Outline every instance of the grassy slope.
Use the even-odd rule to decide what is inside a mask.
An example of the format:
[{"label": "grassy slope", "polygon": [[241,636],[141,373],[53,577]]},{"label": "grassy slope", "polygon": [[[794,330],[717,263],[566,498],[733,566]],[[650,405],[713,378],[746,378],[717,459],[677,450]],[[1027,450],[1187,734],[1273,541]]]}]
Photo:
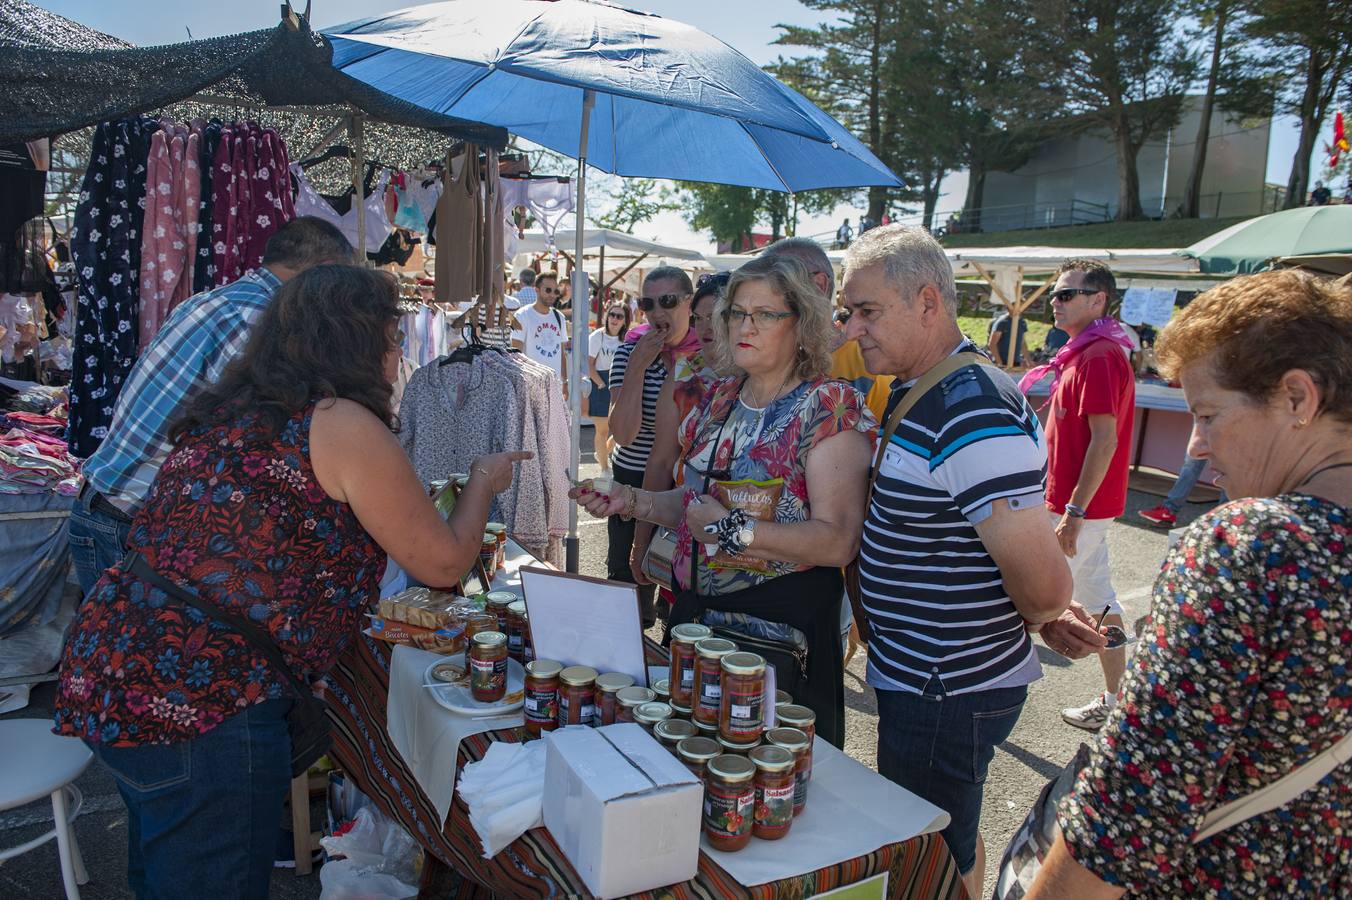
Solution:
[{"label": "grassy slope", "polygon": [[1020,246],[1042,246],[1116,249],[1123,248],[1182,248],[1249,217],[1215,219],[1171,219],[1160,221],[1140,221],[1076,226],[1050,229],[1031,229],[967,235],[961,234],[945,238],[942,242],[945,247],[955,248]]},{"label": "grassy slope", "polygon": [[[992,316],[982,316],[960,315],[957,320],[962,331],[982,348],[986,347]],[[1025,345],[1030,351],[1041,346],[1051,326],[1047,323],[1028,318],[1028,329],[1025,336]]]}]

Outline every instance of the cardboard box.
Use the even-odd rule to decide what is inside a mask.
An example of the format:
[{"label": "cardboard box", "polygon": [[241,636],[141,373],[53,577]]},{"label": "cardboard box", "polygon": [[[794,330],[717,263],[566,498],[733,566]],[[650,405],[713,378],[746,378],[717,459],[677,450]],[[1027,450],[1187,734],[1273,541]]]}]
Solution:
[{"label": "cardboard box", "polygon": [[576,725],[548,733],[543,821],[591,892],[603,900],[689,880],[697,874],[703,798],[702,784],[678,761],[637,724],[623,723],[596,729]]}]

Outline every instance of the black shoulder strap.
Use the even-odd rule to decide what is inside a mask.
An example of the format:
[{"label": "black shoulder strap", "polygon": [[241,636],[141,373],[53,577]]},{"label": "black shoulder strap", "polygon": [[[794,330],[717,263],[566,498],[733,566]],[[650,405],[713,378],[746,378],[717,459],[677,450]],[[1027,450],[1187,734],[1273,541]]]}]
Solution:
[{"label": "black shoulder strap", "polygon": [[207,617],[228,626],[237,632],[255,649],[264,655],[272,666],[292,687],[303,700],[309,697],[309,688],[300,681],[287,663],[273,640],[264,630],[242,618],[205,601],[183,588],[171,582],[153,570],[143,557],[134,551],[129,551],[122,563],[123,570],[185,604],[194,608]]}]

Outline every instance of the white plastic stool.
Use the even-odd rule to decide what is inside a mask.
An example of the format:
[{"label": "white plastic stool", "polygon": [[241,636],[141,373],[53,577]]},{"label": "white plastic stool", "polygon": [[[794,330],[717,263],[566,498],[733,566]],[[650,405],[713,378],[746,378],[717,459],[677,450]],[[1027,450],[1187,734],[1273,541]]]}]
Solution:
[{"label": "white plastic stool", "polygon": [[82,794],[73,783],[90,765],[93,755],[80,739],[53,735],[51,719],[14,719],[0,721],[0,759],[5,762],[0,768],[0,811],[15,808],[50,795],[54,819],[53,830],[14,848],[0,850],[0,862],[22,854],[54,838],[57,842],[67,900],[80,900],[78,886],[89,881],[71,825],[79,813],[82,803]]}]

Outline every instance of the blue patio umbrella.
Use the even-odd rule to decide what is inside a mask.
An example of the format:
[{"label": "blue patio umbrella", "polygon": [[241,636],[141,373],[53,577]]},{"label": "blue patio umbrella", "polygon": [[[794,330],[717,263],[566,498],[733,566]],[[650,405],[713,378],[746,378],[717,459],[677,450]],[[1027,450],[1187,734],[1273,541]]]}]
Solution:
[{"label": "blue patio umbrella", "polygon": [[[578,159],[576,259],[581,259],[586,200],[586,164],[613,174],[721,183],[787,191],[902,184],[897,177],[842,125],[723,42],[684,23],[591,0],[450,0],[414,7],[321,30],[333,46],[333,65],[344,73],[418,106],[464,119],[496,125],[536,143]],[[571,401],[573,424],[571,473],[578,472],[581,410],[581,373],[585,371],[586,303],[574,303]],[[576,569],[576,512],[574,508],[568,548],[570,569]],[[585,297],[585,276],[574,268],[574,297]]]}]

